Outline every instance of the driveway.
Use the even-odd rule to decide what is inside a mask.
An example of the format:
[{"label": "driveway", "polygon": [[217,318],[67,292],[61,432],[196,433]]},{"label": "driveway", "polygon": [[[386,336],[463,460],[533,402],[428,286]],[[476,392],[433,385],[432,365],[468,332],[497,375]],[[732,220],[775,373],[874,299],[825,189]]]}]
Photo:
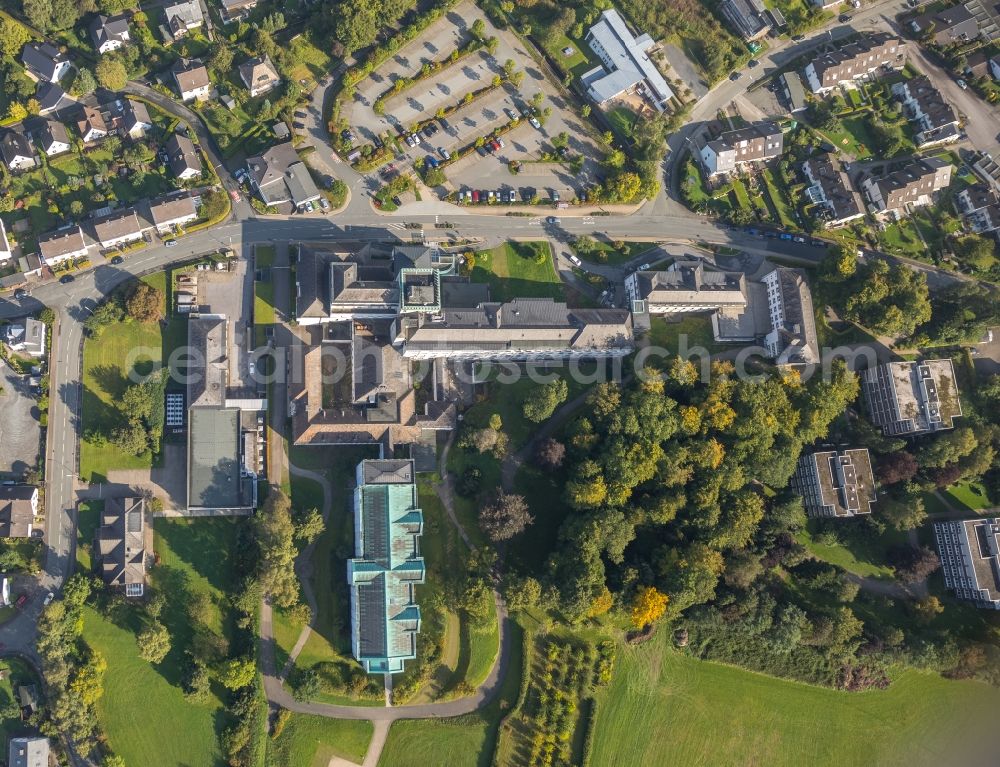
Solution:
[{"label": "driveway", "polygon": [[25,471],[37,467],[41,432],[38,420],[39,413],[36,398],[32,395],[28,382],[28,376],[19,375],[4,361],[0,360],[0,472],[9,472],[16,475],[22,475]]},{"label": "driveway", "polygon": [[[185,510],[187,505],[186,443],[165,443],[161,466],[148,469],[122,470],[112,470],[108,472],[108,485],[127,487],[138,489],[148,488],[153,492],[154,496],[162,500],[166,510]],[[109,494],[109,488],[100,485],[80,493],[80,497],[99,498]]]}]

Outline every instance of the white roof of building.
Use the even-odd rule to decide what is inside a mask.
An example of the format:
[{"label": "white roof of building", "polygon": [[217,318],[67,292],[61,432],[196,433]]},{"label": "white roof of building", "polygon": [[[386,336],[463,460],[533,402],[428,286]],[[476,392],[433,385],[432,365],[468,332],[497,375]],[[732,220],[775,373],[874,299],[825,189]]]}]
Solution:
[{"label": "white roof of building", "polygon": [[646,53],[653,42],[647,33],[637,38],[630,32],[625,22],[615,9],[603,11],[600,18],[590,29],[590,33],[608,55],[614,66],[614,71],[603,78],[593,80],[587,83],[600,101],[606,100],[644,80],[661,102],[673,97],[673,93],[662,75]]}]

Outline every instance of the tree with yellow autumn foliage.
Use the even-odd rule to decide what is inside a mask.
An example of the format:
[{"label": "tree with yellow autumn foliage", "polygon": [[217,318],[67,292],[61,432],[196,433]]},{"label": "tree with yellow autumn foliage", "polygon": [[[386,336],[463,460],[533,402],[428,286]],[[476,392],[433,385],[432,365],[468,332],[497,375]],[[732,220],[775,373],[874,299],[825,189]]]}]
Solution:
[{"label": "tree with yellow autumn foliage", "polygon": [[668,602],[667,595],[660,593],[655,587],[647,586],[639,590],[633,602],[631,610],[631,619],[633,624],[637,629],[641,629],[653,623],[663,616]]}]

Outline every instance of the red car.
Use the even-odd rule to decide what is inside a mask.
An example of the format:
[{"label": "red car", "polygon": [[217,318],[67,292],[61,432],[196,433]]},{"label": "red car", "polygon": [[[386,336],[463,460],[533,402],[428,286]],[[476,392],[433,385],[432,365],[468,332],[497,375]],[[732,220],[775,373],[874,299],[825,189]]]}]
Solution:
[{"label": "red car", "polygon": [[20,595],[16,601],[15,607],[19,609],[26,603],[28,599],[28,595],[26,593]]},{"label": "red car", "polygon": [[498,141],[494,140],[491,143],[492,148],[494,152],[499,151],[502,147],[502,146]]},{"label": "red car", "polygon": [[473,190],[472,193],[472,202],[478,204],[480,200],[479,191],[477,190]]}]

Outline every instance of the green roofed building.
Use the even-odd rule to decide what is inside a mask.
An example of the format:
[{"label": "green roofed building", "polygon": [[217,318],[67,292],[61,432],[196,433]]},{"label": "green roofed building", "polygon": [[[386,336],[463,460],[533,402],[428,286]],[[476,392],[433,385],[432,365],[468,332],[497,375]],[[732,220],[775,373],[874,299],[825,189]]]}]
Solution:
[{"label": "green roofed building", "polygon": [[370,673],[389,674],[403,672],[405,661],[416,657],[416,636],[420,629],[420,607],[416,604],[414,586],[425,582],[425,566],[419,551],[419,537],[422,533],[423,521],[422,511],[417,507],[414,461],[410,460],[364,460],[357,466],[354,508],[356,558],[348,561],[348,579],[351,589],[352,654]]}]

